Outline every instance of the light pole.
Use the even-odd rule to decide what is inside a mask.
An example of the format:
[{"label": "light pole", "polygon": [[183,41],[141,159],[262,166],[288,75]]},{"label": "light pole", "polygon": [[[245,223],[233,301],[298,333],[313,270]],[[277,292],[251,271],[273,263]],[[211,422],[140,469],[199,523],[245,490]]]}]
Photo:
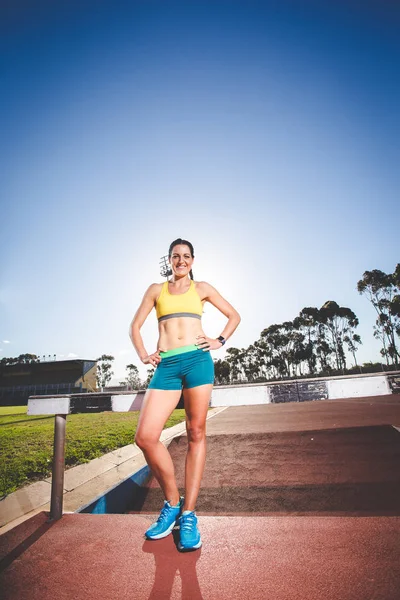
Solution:
[{"label": "light pole", "polygon": [[168,259],[168,255],[161,257],[159,262],[160,268],[160,272],[161,276],[168,278],[172,274],[172,270],[169,264]]}]

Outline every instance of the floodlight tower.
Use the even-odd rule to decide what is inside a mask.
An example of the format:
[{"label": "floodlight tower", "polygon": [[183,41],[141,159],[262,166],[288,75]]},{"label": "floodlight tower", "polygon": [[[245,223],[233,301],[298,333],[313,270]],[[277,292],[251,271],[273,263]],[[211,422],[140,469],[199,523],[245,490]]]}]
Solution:
[{"label": "floodlight tower", "polygon": [[168,255],[164,255],[166,256],[161,257],[159,262],[160,268],[160,275],[167,278],[172,275],[172,270],[169,264],[168,259]]}]

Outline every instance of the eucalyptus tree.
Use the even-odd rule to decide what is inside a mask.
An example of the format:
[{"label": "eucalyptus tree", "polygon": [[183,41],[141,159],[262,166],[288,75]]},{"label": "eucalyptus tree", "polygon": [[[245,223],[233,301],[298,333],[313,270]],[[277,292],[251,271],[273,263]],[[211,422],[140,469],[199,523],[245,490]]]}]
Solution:
[{"label": "eucalyptus tree", "polygon": [[276,375],[271,364],[272,354],[272,347],[261,337],[257,340],[246,349],[243,362],[244,364],[244,368],[247,379],[251,381],[258,380],[264,381],[270,377],[277,376]]},{"label": "eucalyptus tree", "polygon": [[289,351],[289,359],[293,366],[296,375],[303,375],[303,364],[306,365],[309,354],[309,349],[306,344],[306,337],[300,328],[300,323],[296,317],[293,321],[293,326],[290,332],[291,344]]},{"label": "eucalyptus tree", "polygon": [[345,307],[341,307],[334,301],[328,301],[320,308],[319,315],[320,322],[324,325],[326,332],[326,339],[330,344],[336,359],[336,369],[344,371],[346,368],[346,358],[344,346],[345,337],[351,339],[354,346],[358,341],[359,335],[354,339],[354,329],[358,326],[359,322],[354,312],[349,308]]},{"label": "eucalyptus tree", "polygon": [[382,344],[381,355],[386,359],[387,365],[391,359],[393,364],[398,365],[400,357],[399,351],[396,341],[396,335],[400,336],[400,264],[397,264],[396,268],[393,274],[387,274],[380,270],[365,271],[362,279],[357,282],[357,289],[359,293],[366,296],[373,306],[377,314],[377,316],[374,327],[374,337],[380,340]]},{"label": "eucalyptus tree", "polygon": [[400,338],[400,263],[398,263],[395,270],[393,274],[393,281],[396,288],[396,292],[392,299],[391,306],[391,311],[392,315],[395,320],[395,329],[396,333]]},{"label": "eucalyptus tree", "polygon": [[26,353],[18,356],[17,361],[19,363],[24,363],[26,364],[31,363],[40,362],[40,360],[38,356],[34,354]]},{"label": "eucalyptus tree", "polygon": [[125,380],[126,383],[128,387],[132,390],[138,390],[141,388],[142,384],[141,380],[140,380],[138,368],[134,364],[130,364],[126,366],[127,372],[127,376]]},{"label": "eucalyptus tree", "polygon": [[[358,367],[357,359],[356,358],[356,354],[355,354],[358,349],[358,345],[362,344],[361,337],[357,334],[353,333],[349,333],[349,334],[344,336],[343,340],[346,342],[348,350],[352,353],[354,359],[355,367]],[[362,372],[361,370],[360,368],[360,372]]]},{"label": "eucalyptus tree", "polygon": [[267,355],[263,346],[259,341],[256,341],[246,349],[244,354],[243,365],[247,381],[261,381],[267,378],[266,368],[267,364]]},{"label": "eucalyptus tree", "polygon": [[333,370],[333,366],[331,361],[331,357],[333,353],[333,349],[326,339],[324,333],[324,328],[321,328],[321,333],[317,341],[316,350],[317,359],[319,363],[320,367],[320,371],[323,373],[329,373]]},{"label": "eucalyptus tree", "polygon": [[284,339],[281,332],[281,324],[273,324],[266,328],[261,333],[261,338],[268,349],[269,357],[269,365],[275,370],[278,377],[284,377],[287,373],[287,366],[285,361],[282,356],[282,353],[284,345]]},{"label": "eucalyptus tree", "polygon": [[292,375],[294,368],[294,352],[295,342],[294,327],[292,322],[287,321],[281,324],[274,324],[265,329],[261,333],[261,337],[270,349],[270,355],[269,364],[276,369],[278,376],[283,377]]},{"label": "eucalyptus tree", "polygon": [[300,312],[298,317],[300,330],[303,331],[305,337],[304,346],[304,359],[307,361],[309,374],[314,375],[318,370],[322,372],[328,373],[333,369],[332,356],[334,349],[332,344],[329,339],[328,330],[324,321],[324,316],[317,307],[305,307]]},{"label": "eucalyptus tree", "polygon": [[227,354],[226,359],[230,367],[230,378],[231,382],[242,381],[245,379],[245,375],[243,363],[243,359],[245,350],[232,347],[227,349],[226,354]]},{"label": "eucalyptus tree", "polygon": [[154,374],[156,368],[152,367],[148,369],[147,370],[147,377],[145,381],[144,382],[144,387],[147,388]]},{"label": "eucalyptus tree", "polygon": [[110,382],[112,377],[115,374],[112,370],[112,361],[114,361],[114,357],[110,355],[103,355],[97,359],[97,369],[96,378],[97,386],[103,391],[104,387]]},{"label": "eucalyptus tree", "polygon": [[316,373],[317,361],[317,354],[316,349],[322,333],[321,323],[319,321],[318,309],[315,307],[304,307],[300,312],[298,317],[295,318],[294,323],[295,325],[304,336],[303,347],[303,360],[307,363],[309,375],[313,375]]},{"label": "eucalyptus tree", "polygon": [[251,344],[246,348],[241,350],[238,359],[240,362],[241,379],[243,379],[250,382],[256,380],[265,379],[264,372],[264,359],[260,348],[256,342]]},{"label": "eucalyptus tree", "polygon": [[222,385],[230,383],[230,365],[227,360],[220,359],[216,359],[214,362],[215,381],[216,385]]},{"label": "eucalyptus tree", "polygon": [[0,364],[4,365],[27,364],[40,362],[40,360],[38,356],[34,354],[33,354],[25,353],[27,354],[22,354],[17,357],[5,357],[1,359]]},{"label": "eucalyptus tree", "polygon": [[261,379],[267,379],[274,376],[273,367],[271,363],[272,357],[272,349],[270,345],[261,337],[257,340],[253,344],[254,349],[252,351],[253,355],[258,367]]}]

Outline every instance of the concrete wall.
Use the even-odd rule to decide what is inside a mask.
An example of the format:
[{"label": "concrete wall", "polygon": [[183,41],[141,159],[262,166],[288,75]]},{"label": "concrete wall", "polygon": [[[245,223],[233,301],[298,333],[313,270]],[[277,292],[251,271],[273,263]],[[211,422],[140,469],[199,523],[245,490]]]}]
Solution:
[{"label": "concrete wall", "polygon": [[335,399],[355,397],[364,397],[390,394],[391,392],[386,376],[377,376],[375,377],[365,377],[353,379],[327,380],[328,395],[329,399]]},{"label": "concrete wall", "polygon": [[275,382],[255,385],[251,384],[244,384],[232,386],[214,387],[211,402],[211,407],[220,406],[251,405],[255,404],[272,403],[300,402],[314,400],[334,399],[375,396],[400,392],[399,383],[400,377],[398,373],[390,373],[386,374],[378,374],[342,376],[322,379],[304,379],[296,381]]},{"label": "concrete wall", "polygon": [[116,412],[124,412],[131,411],[140,410],[143,400],[145,392],[141,391],[139,392],[134,392],[115,395],[111,395],[112,410]]},{"label": "concrete wall", "polygon": [[262,385],[247,385],[243,386],[215,387],[213,390],[211,404],[212,407],[221,406],[233,406],[246,405],[265,404],[270,403],[269,387],[264,384]]},{"label": "concrete wall", "polygon": [[[304,379],[296,381],[291,381],[255,384],[245,384],[229,386],[217,386],[213,388],[211,403],[211,407],[249,405],[275,403],[300,402],[314,400],[335,399],[384,395],[392,393],[399,393],[398,385],[399,375],[391,374],[374,374],[363,376],[357,375],[337,377],[322,379]],[[139,410],[143,400],[144,392],[133,392],[129,394],[121,394],[112,396],[112,410],[119,411]]]},{"label": "concrete wall", "polygon": [[[323,379],[319,378],[255,384],[245,384],[214,387],[210,407],[249,405],[275,403],[300,402],[313,400],[336,399],[384,395],[392,393],[400,393],[400,372],[383,374],[358,375],[334,377]],[[141,391],[128,393],[110,394],[103,393],[91,394],[76,394],[65,397],[60,396],[50,397],[32,397],[28,404],[28,415],[37,414],[66,414],[80,412],[94,412],[107,411],[124,412],[140,410],[145,392]]]}]

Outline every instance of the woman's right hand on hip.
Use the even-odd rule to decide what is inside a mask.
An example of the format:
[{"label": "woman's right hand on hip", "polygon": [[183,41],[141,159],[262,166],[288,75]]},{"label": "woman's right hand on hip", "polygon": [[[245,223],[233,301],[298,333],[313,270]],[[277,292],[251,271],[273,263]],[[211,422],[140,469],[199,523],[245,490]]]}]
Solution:
[{"label": "woman's right hand on hip", "polygon": [[162,360],[160,355],[159,353],[163,350],[158,349],[157,351],[141,359],[144,364],[150,364],[154,367],[157,367],[158,365],[161,361]]}]

